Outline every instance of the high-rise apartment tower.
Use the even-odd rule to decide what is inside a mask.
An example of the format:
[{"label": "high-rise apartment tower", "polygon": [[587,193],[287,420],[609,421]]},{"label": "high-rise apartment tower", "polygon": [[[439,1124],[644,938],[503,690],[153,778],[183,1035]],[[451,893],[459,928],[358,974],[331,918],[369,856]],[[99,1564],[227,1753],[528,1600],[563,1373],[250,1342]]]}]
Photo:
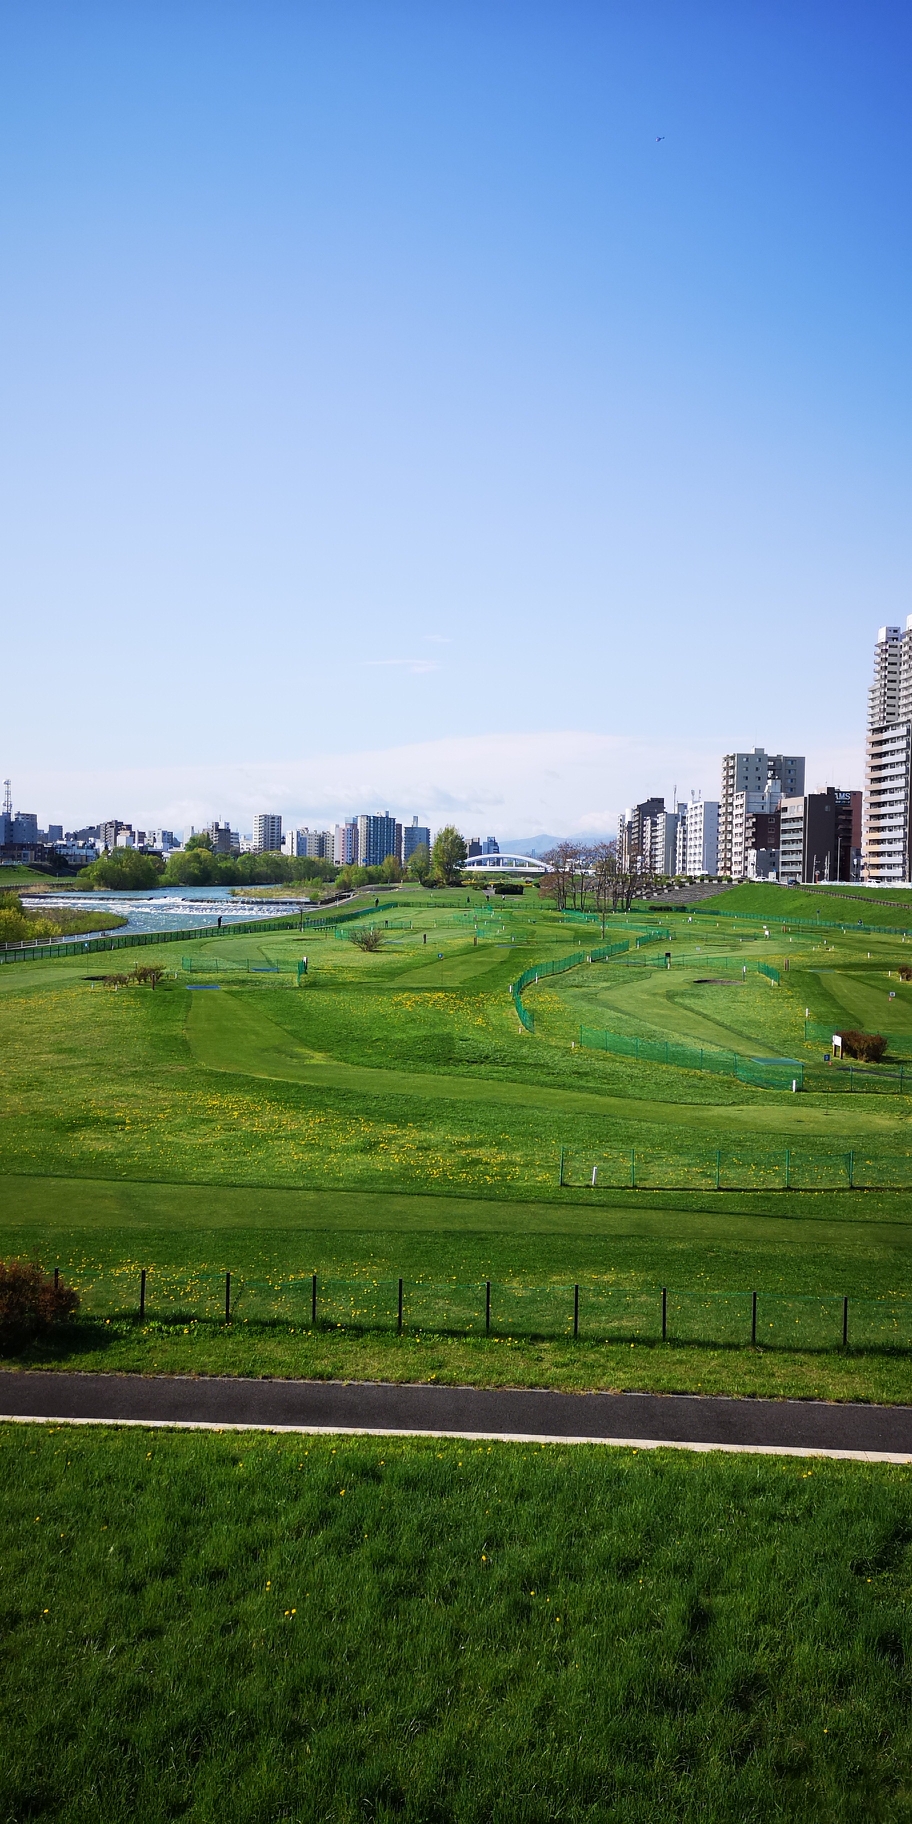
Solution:
[{"label": "high-rise apartment tower", "polygon": [[863,872],[866,879],[879,882],[908,881],[912,876],[912,792],[909,787],[912,764],[912,615],[908,616],[904,631],[897,626],[880,627],[875,647],[873,683],[869,689],[863,843]]}]

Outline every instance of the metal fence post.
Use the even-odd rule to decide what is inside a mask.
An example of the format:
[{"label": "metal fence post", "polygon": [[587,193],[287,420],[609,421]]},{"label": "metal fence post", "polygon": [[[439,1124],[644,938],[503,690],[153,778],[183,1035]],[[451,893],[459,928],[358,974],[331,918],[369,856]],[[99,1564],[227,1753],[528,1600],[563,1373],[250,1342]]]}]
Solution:
[{"label": "metal fence post", "polygon": [[842,1346],[847,1348],[848,1334],[848,1309],[849,1303],[848,1296],[844,1296],[843,1302],[842,1344]]},{"label": "metal fence post", "polygon": [[231,1323],[231,1272],[227,1271],[225,1277],[225,1324]]},{"label": "metal fence post", "polygon": [[752,1295],[751,1341],[752,1346],[756,1346],[757,1316],[757,1292],[753,1290]]},{"label": "metal fence post", "polygon": [[663,1286],[662,1291],[662,1340],[664,1343],[667,1339],[667,1288]]},{"label": "metal fence post", "polygon": [[485,1322],[486,1334],[490,1334],[491,1318],[491,1283],[489,1279],[486,1283],[485,1314]]},{"label": "metal fence post", "polygon": [[146,1269],[142,1269],[140,1281],[140,1295],[139,1316],[140,1322],[144,1322],[145,1314],[146,1290]]},{"label": "metal fence post", "polygon": [[312,1276],[312,1316],[311,1314],[312,1327],[316,1327],[317,1315],[317,1275],[315,1271]]},{"label": "metal fence post", "polygon": [[575,1339],[578,1338],[579,1330],[579,1285],[575,1283],[574,1290],[574,1305],[573,1334]]},{"label": "metal fence post", "polygon": [[397,1327],[397,1333],[401,1334],[403,1322],[403,1279],[400,1277],[398,1281],[398,1304]]}]

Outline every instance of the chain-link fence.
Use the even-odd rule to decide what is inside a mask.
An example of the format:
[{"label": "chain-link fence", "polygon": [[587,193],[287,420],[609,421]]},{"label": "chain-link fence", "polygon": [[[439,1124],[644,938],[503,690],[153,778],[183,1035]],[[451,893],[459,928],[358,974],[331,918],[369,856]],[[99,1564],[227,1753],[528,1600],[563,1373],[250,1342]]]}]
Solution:
[{"label": "chain-link fence", "polygon": [[678,1041],[634,1037],[581,1026],[579,1030],[579,1045],[584,1048],[595,1049],[636,1061],[670,1065],[680,1068],[730,1077],[752,1086],[790,1090],[804,1087],[804,1065],[795,1059],[754,1059],[720,1048],[702,1048]]},{"label": "chain-link fence", "polygon": [[912,1188],[912,1155],[879,1153],[863,1147],[831,1152],[800,1148],[755,1148],[743,1145],[675,1152],[635,1147],[618,1147],[595,1151],[561,1148],[557,1174],[559,1186],[606,1190],[613,1189],[813,1191]]}]

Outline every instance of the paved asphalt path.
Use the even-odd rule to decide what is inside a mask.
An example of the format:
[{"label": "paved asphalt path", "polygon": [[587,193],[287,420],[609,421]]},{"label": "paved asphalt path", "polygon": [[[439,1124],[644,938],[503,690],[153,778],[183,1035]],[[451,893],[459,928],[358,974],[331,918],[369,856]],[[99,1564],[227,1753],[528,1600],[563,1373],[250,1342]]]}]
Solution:
[{"label": "paved asphalt path", "polygon": [[554,1442],[599,1442],[648,1448],[659,1446],[841,1456],[912,1463],[912,1407],[674,1395],[587,1393],[433,1385],[74,1373],[0,1371],[0,1420],[156,1425],[211,1429],[234,1428],[497,1438]]}]

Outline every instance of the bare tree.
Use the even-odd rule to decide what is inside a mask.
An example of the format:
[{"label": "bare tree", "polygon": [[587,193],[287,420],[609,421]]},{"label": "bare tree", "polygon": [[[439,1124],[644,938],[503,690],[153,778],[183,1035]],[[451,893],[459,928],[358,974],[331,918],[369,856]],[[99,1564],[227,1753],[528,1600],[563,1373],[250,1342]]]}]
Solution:
[{"label": "bare tree", "polygon": [[566,842],[562,842],[543,854],[542,858],[549,870],[548,875],[543,879],[542,884],[546,891],[554,893],[557,910],[562,911],[566,908],[570,884],[570,872],[573,845]]}]

